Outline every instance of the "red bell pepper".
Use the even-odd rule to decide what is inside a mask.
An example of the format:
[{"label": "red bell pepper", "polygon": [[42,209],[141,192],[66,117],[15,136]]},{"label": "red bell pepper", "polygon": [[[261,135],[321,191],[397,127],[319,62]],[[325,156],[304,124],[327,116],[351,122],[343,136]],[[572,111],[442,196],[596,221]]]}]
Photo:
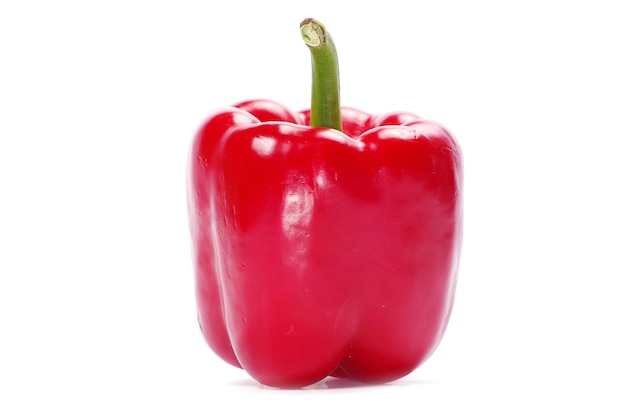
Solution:
[{"label": "red bell pepper", "polygon": [[188,197],[190,223],[195,261],[198,315],[202,333],[212,349],[227,362],[244,369],[260,383],[278,387],[303,387],[331,375],[371,383],[386,382],[408,375],[434,351],[444,334],[453,303],[461,246],[462,222],[462,161],[460,147],[451,134],[440,125],[407,112],[373,115],[339,106],[336,55],[331,38],[320,23],[307,18],[301,25],[303,38],[311,50],[313,67],[313,94],[311,111],[294,112],[275,102],[266,100],[248,101],[213,113],[199,131],[191,149]]}]

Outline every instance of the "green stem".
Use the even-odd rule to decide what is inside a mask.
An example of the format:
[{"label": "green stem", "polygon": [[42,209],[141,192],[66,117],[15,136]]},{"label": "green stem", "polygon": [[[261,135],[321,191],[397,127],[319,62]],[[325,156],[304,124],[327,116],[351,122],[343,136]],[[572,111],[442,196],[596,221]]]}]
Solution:
[{"label": "green stem", "polygon": [[342,127],[340,104],[340,90],[338,60],[335,45],[330,35],[321,23],[311,18],[308,18],[301,22],[300,27],[302,38],[311,51],[312,71],[312,87],[310,121],[311,127],[322,127],[331,128],[341,131]]}]

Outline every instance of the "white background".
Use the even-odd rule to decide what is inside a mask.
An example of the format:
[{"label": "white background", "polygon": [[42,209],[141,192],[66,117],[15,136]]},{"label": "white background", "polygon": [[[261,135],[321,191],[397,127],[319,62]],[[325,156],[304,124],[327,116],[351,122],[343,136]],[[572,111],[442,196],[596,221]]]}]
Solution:
[{"label": "white background", "polygon": [[[625,413],[625,265],[624,151],[626,106],[625,17],[619,1],[395,1],[341,3],[337,1],[58,1],[2,1],[0,14],[0,413],[169,413],[188,414],[233,413],[240,410],[280,413],[435,413],[568,413]],[[298,23],[309,15],[323,21],[333,35],[340,54],[343,104],[374,112],[408,110],[443,123],[454,133],[464,149],[466,229],[456,306],[443,343],[431,359],[411,375],[393,384],[365,388],[330,380],[304,390],[282,391],[258,386],[245,373],[221,362],[204,344],[196,323],[185,197],[187,151],[197,128],[212,110],[242,100],[266,96],[299,110],[309,105],[310,73],[309,53],[299,37]]]}]

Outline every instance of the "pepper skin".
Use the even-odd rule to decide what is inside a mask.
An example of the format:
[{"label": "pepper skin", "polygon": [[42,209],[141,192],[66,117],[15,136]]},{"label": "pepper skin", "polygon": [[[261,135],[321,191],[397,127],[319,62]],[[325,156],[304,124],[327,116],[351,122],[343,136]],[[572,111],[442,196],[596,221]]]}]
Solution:
[{"label": "pepper skin", "polygon": [[341,108],[343,131],[309,126],[309,111],[294,113],[276,102],[250,100],[210,115],[193,142],[190,157],[188,204],[196,278],[198,317],[201,330],[209,346],[225,361],[242,368],[263,385],[290,388],[307,386],[330,375],[350,378],[367,383],[389,382],[407,375],[432,354],[443,336],[453,304],[461,247],[462,221],[462,160],[460,146],[449,132],[438,124],[405,112],[373,116],[354,109]]}]

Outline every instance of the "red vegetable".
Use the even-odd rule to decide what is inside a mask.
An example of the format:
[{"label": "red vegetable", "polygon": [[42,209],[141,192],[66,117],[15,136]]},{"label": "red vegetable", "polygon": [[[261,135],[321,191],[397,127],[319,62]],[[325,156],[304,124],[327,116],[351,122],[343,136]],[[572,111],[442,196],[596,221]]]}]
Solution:
[{"label": "red vegetable", "polygon": [[189,213],[196,271],[198,318],[205,340],[222,359],[245,370],[260,383],[280,387],[302,387],[331,375],[352,378],[364,382],[387,382],[409,374],[434,351],[442,337],[452,309],[461,245],[462,221],[462,153],[453,136],[440,125],[404,112],[373,116],[357,110],[339,107],[336,57],[331,39],[319,23],[308,18],[302,24],[305,41],[321,44],[322,53],[333,57],[330,70],[337,78],[328,82],[328,67],[324,64],[326,87],[320,87],[317,50],[312,49],[315,92],[311,111],[295,113],[270,100],[248,101],[212,114],[198,133],[191,149],[189,183]]}]

